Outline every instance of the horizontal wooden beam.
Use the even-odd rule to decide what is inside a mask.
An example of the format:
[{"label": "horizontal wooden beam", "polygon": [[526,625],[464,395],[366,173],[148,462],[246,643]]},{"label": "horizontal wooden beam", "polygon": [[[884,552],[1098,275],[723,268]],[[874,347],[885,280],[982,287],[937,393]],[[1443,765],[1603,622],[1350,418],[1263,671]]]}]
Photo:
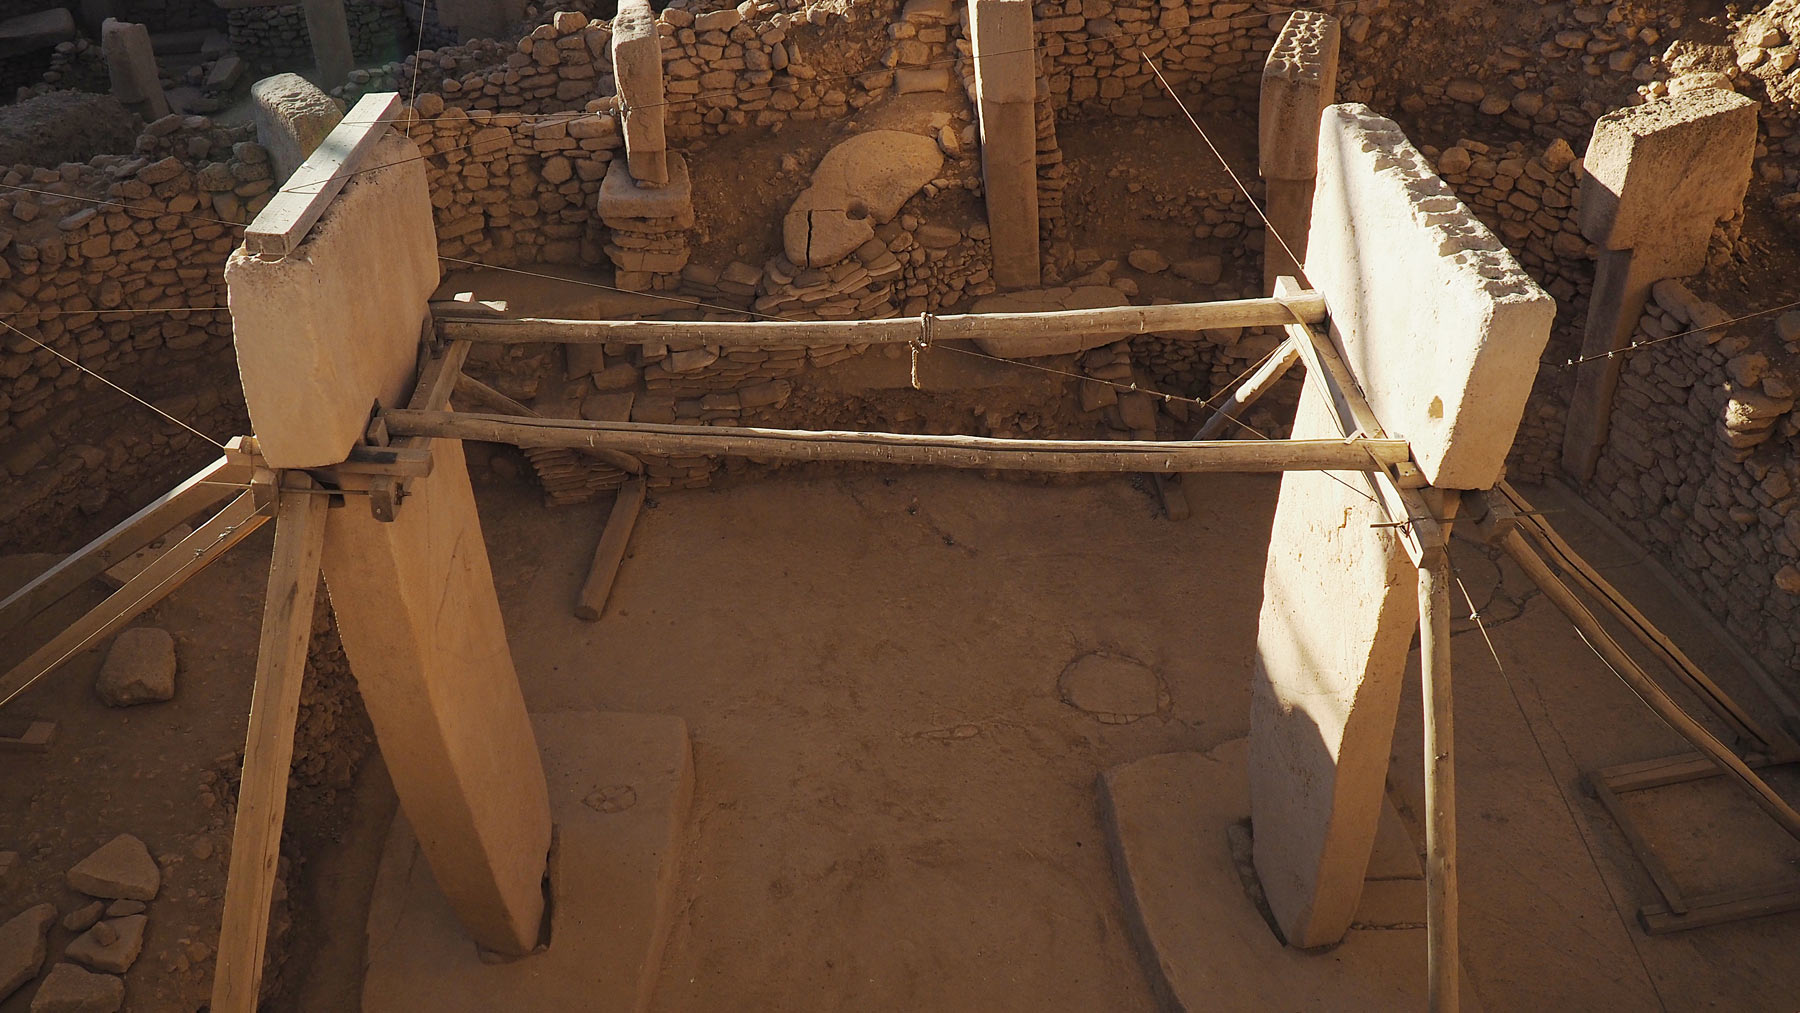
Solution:
[{"label": "horizontal wooden beam", "polygon": [[245,230],[244,247],[252,255],[285,256],[297,248],[351,175],[361,170],[360,162],[386,131],[401,107],[397,92],[366,93],[293,174],[288,178]]},{"label": "horizontal wooden beam", "polygon": [[1192,472],[1375,471],[1410,458],[1407,441],[1366,439],[1193,442],[1016,440],[954,435],[928,435],[640,424],[401,410],[383,415],[390,435],[482,440],[524,447],[605,448],[636,454],[676,456],[711,455],[811,461],[847,461],[941,467],[1069,473]]},{"label": "horizontal wooden beam", "polygon": [[586,320],[498,317],[490,313],[456,309],[463,304],[435,303],[433,307],[442,336],[494,343],[621,343],[636,344],[693,343],[724,347],[794,347],[859,344],[903,344],[922,341],[1041,337],[1061,341],[1072,335],[1164,333],[1321,322],[1326,317],[1323,297],[1314,291],[1300,291],[1278,297],[1224,301],[1041,312],[972,314],[837,321]]}]

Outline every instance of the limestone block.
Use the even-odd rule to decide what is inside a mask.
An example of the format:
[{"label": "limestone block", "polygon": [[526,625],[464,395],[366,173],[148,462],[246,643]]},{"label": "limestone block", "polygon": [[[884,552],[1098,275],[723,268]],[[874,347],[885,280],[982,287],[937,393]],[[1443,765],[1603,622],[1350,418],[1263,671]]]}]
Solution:
[{"label": "limestone block", "polygon": [[86,965],[94,970],[122,974],[128,970],[138,957],[143,947],[147,918],[143,913],[100,922],[70,943],[64,953],[64,957]]},{"label": "limestone block", "polygon": [[154,899],[160,888],[161,876],[160,870],[141,840],[129,834],[121,834],[71,868],[67,874],[68,886],[92,897],[119,898],[146,901]]},{"label": "limestone block", "polygon": [[[1293,471],[1283,476],[1265,572],[1252,691],[1250,784],[1255,867],[1278,925],[1290,946],[1311,947],[1335,943],[1347,932],[1358,901],[1378,826],[1393,728],[1416,614],[1415,570],[1391,529],[1371,526],[1388,520],[1361,476]],[[1298,440],[1342,437],[1317,378],[1307,377],[1293,431]]]},{"label": "limestone block", "polygon": [[56,908],[47,902],[27,909],[0,925],[0,1001],[4,1000],[21,986],[37,975],[47,955],[46,933],[56,917]]},{"label": "limestone block", "polygon": [[297,74],[285,73],[259,80],[251,86],[252,109],[258,143],[268,150],[277,181],[286,181],[344,116],[344,111],[339,102]]},{"label": "limestone block", "polygon": [[1533,383],[1555,309],[1554,300],[1527,275],[1501,243],[1454,195],[1396,125],[1361,104],[1338,104],[1324,110],[1319,131],[1318,174],[1305,267],[1309,280],[1325,297],[1331,317],[1331,333],[1388,436],[1409,439],[1415,459],[1429,483],[1442,488],[1487,489],[1499,479]]},{"label": "limestone block", "polygon": [[1758,103],[1734,92],[1706,88],[1608,113],[1596,123],[1584,162],[1579,221],[1584,237],[1609,249],[1653,248],[1669,260],[1667,277],[1693,274],[1704,266],[1705,246],[1714,223],[1735,213],[1742,206],[1749,182],[1756,139]]},{"label": "limestone block", "polygon": [[174,699],[177,665],[174,640],[167,631],[152,627],[138,627],[121,632],[110,647],[95,684],[96,694],[109,706],[120,707]]},{"label": "limestone block", "polygon": [[978,101],[985,103],[1034,102],[1036,90],[1037,65],[1031,3],[1027,0],[972,0],[969,9]]},{"label": "limestone block", "polygon": [[363,434],[373,404],[395,405],[411,386],[427,300],[438,283],[437,248],[424,170],[417,145],[391,132],[365,158],[370,169],[351,177],[301,245],[284,258],[249,256],[241,247],[230,256],[225,272],[240,371],[249,415],[263,454],[273,468],[314,467],[341,462]]},{"label": "limestone block", "polygon": [[170,109],[162,88],[149,33],[145,25],[108,18],[102,26],[102,52],[108,68],[113,95],[123,103],[134,108],[149,120],[169,115]]},{"label": "limestone block", "polygon": [[619,100],[621,126],[632,177],[645,184],[660,185],[668,182],[665,129],[666,112],[661,42],[653,12],[647,0],[624,0],[612,22],[611,51]]},{"label": "limestone block", "polygon": [[822,267],[836,264],[874,236],[874,226],[891,220],[903,204],[941,171],[944,158],[934,137],[894,130],[872,130],[857,135],[830,149],[814,170],[809,187],[798,196],[783,221],[784,249],[791,262],[801,267]]},{"label": "limestone block", "polygon": [[401,802],[439,887],[473,940],[492,950],[517,956],[536,945],[543,908],[541,886],[551,835],[545,778],[509,649],[460,442],[442,439],[432,444],[434,472],[408,486],[410,493],[392,523],[379,522],[366,508],[330,511],[322,566],[343,646]]},{"label": "limestone block", "polygon": [[662,186],[640,185],[623,161],[615,159],[610,163],[597,198],[597,209],[603,221],[616,228],[619,222],[661,220],[680,224],[683,228],[693,226],[693,215],[691,179],[687,163],[678,153],[671,153],[668,162],[668,179]]},{"label": "limestone block", "polygon": [[114,975],[91,973],[72,963],[57,963],[32,998],[31,1013],[112,1013],[123,1007],[125,984],[123,979]]},{"label": "limestone block", "polygon": [[[971,307],[972,313],[1023,312],[1039,312],[1104,308],[1128,305],[1130,300],[1116,288],[1106,285],[1082,285],[1074,287],[1023,290],[984,296],[975,300]],[[1069,335],[1059,343],[1047,344],[1043,336],[1016,338],[977,338],[976,345],[987,354],[1005,357],[1022,357],[1069,354],[1108,344],[1128,335],[1128,331],[1098,330]]]},{"label": "limestone block", "polygon": [[1311,179],[1316,173],[1320,112],[1334,102],[1339,48],[1339,22],[1331,16],[1315,11],[1295,11],[1285,23],[1266,59],[1262,77],[1259,120],[1259,169],[1264,179]]},{"label": "limestone block", "polygon": [[73,40],[78,33],[74,17],[67,8],[54,8],[0,20],[0,56],[51,48],[62,42]]}]

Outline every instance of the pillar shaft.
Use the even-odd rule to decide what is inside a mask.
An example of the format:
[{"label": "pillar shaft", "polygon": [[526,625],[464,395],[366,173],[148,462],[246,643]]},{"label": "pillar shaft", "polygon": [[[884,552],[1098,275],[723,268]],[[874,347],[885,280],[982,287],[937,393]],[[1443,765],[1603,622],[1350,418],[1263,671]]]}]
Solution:
[{"label": "pillar shaft", "polygon": [[344,84],[354,66],[353,50],[344,7],[344,0],[303,0],[303,10],[321,86],[328,90]]},{"label": "pillar shaft", "polygon": [[1310,226],[1313,184],[1317,171],[1318,133],[1321,110],[1334,102],[1339,46],[1339,24],[1335,18],[1313,11],[1295,11],[1288,19],[1267,56],[1262,78],[1259,114],[1259,170],[1267,184],[1266,211],[1273,234],[1264,239],[1265,291],[1273,292],[1275,280],[1283,276],[1301,277]]},{"label": "pillar shaft", "polygon": [[1037,65],[1031,4],[1026,0],[971,0],[970,14],[984,186],[996,282],[1003,287],[1036,287],[1041,281],[1037,171],[1036,94]]},{"label": "pillar shaft", "polygon": [[619,116],[630,175],[640,185],[661,186],[670,182],[665,131],[666,109],[661,44],[654,13],[646,0],[623,0],[613,20],[611,48],[619,106]]}]

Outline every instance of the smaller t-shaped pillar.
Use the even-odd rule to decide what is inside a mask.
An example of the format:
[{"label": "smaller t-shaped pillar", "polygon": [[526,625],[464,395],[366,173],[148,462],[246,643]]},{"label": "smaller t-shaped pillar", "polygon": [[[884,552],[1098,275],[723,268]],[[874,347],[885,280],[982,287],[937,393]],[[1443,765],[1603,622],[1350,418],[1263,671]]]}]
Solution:
[{"label": "smaller t-shaped pillar", "polygon": [[1265,292],[1272,292],[1276,277],[1302,275],[1299,264],[1306,255],[1317,162],[1318,139],[1321,111],[1334,102],[1339,46],[1339,23],[1335,18],[1313,11],[1296,11],[1289,17],[1267,56],[1262,78],[1259,123],[1259,170],[1266,182],[1266,212],[1272,232],[1264,242]]},{"label": "smaller t-shaped pillar", "polygon": [[611,49],[618,99],[620,120],[630,175],[641,186],[660,187],[670,182],[665,131],[666,108],[661,45],[655,15],[647,0],[622,0],[612,23]]}]

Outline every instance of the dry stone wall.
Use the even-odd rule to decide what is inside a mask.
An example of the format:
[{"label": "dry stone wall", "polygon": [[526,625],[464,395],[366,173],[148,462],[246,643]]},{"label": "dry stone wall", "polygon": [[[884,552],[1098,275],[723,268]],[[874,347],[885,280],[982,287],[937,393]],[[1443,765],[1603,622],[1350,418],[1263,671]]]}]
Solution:
[{"label": "dry stone wall", "polygon": [[[311,65],[311,45],[301,4],[275,4],[271,5],[233,7],[226,11],[227,33],[232,51],[256,64],[266,66]],[[345,14],[354,53],[359,60],[379,59],[412,47],[418,31],[416,19],[409,27],[398,0],[344,0]]]}]

